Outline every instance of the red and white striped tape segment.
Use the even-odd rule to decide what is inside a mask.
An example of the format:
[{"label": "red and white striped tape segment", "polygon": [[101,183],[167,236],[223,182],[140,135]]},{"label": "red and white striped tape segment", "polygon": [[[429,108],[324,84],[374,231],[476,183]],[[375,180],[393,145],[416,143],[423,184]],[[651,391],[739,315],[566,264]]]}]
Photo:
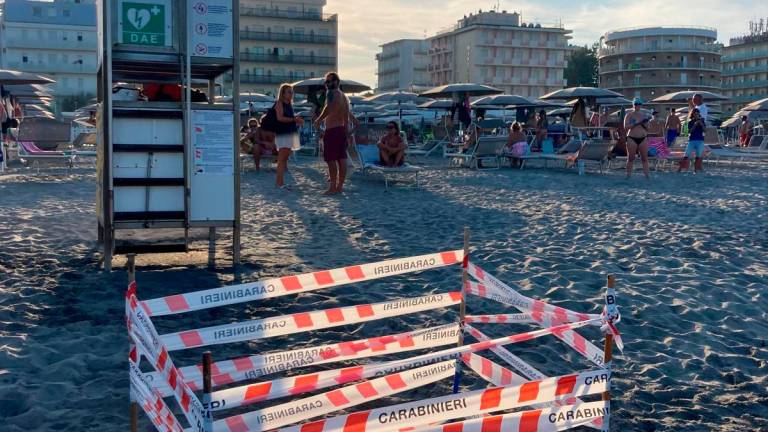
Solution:
[{"label": "red and white striped tape segment", "polygon": [[169,315],[275,297],[333,287],[342,285],[432,269],[461,263],[464,257],[462,249],[410,257],[401,258],[283,277],[267,279],[255,282],[228,286],[146,300],[141,303],[150,316]]},{"label": "red and white striped tape segment", "polygon": [[175,416],[167,406],[159,393],[153,390],[151,386],[144,378],[138,366],[133,360],[129,358],[129,368],[130,390],[134,396],[137,403],[142,408],[149,418],[159,431],[182,432],[183,429]]},{"label": "red and white striped tape segment", "polygon": [[477,287],[471,292],[487,292],[489,288],[493,289],[491,293],[500,294],[504,296],[510,305],[515,306],[523,312],[529,312],[534,316],[539,313],[545,313],[557,317],[560,322],[573,322],[584,321],[598,316],[573,311],[525,296],[471,262],[467,264],[467,270],[470,275],[479,281],[484,283],[483,287]]},{"label": "red and white striped tape segment", "polygon": [[553,332],[553,335],[564,342],[571,347],[577,352],[597,366],[600,367],[605,367],[604,356],[604,351],[596,346],[576,331],[569,329],[564,329],[560,331]]},{"label": "red and white striped tape segment", "polygon": [[[373,357],[455,344],[461,329],[456,322],[445,325],[391,335],[285,351],[268,353],[216,362],[211,364],[213,388],[241,381],[256,379],[263,376],[308,366]],[[194,390],[202,390],[202,365],[181,367],[180,370],[187,384]],[[147,375],[153,383],[163,382],[163,378],[153,371]]]},{"label": "red and white striped tape segment", "polygon": [[491,323],[496,324],[519,323],[517,324],[526,323],[537,323],[533,319],[530,313],[520,313],[516,314],[506,314],[484,315],[468,315],[464,318],[466,323]]},{"label": "red and white striped tape segment", "polygon": [[264,431],[295,423],[336,411],[423,386],[453,376],[455,372],[455,361],[446,361],[431,365],[406,371],[359,383],[321,394],[256,411],[230,417],[214,422],[214,431],[238,432],[255,431]]},{"label": "red and white striped tape segment", "polygon": [[[541,380],[547,378],[547,376],[526,362],[503,347],[495,347],[490,350],[500,357],[500,358],[512,366],[521,373],[529,380]],[[489,341],[489,337],[470,325],[466,325],[465,330],[479,341]],[[598,419],[586,425],[595,429],[602,430],[603,419]],[[577,398],[554,402],[556,405],[573,404],[581,401]]]},{"label": "red and white striped tape segment", "polygon": [[419,432],[553,432],[567,430],[582,426],[588,426],[590,422],[600,419],[609,414],[609,408],[607,402],[599,401],[598,402],[580,403],[534,410],[516,412],[512,413],[471,419],[442,425],[415,429]]},{"label": "red and white striped tape segment", "polygon": [[137,352],[147,357],[172,389],[174,397],[180,406],[193,431],[204,432],[204,424],[206,416],[206,411],[196,396],[183,381],[182,377],[169,355],[167,350],[162,344],[154,326],[149,317],[139,305],[136,295],[136,283],[132,281],[126,293],[126,321],[129,336],[136,345]]},{"label": "red and white striped tape segment", "polygon": [[502,387],[512,385],[521,385],[529,380],[504,367],[484,357],[474,353],[462,354],[462,361],[480,376],[497,387]]},{"label": "red and white striped tape segment", "polygon": [[221,344],[261,339],[271,337],[287,335],[399,316],[456,305],[461,302],[461,292],[450,292],[419,297],[402,299],[391,301],[307,312],[209,327],[166,334],[159,337],[169,351]]},{"label": "red and white striped tape segment", "polygon": [[608,389],[610,381],[610,372],[606,370],[596,370],[504,387],[498,387],[411,402],[344,415],[288,428],[281,429],[280,432],[378,432],[410,429],[443,421],[505,410],[577,396],[599,393]]}]

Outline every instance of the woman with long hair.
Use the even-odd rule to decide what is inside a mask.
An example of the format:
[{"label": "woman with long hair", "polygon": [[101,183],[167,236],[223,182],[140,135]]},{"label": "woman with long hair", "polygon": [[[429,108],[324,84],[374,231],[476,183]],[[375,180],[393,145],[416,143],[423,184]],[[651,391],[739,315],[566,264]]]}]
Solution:
[{"label": "woman with long hair", "polygon": [[293,151],[300,149],[300,140],[297,128],[303,125],[303,119],[299,116],[295,115],[292,104],[294,91],[290,84],[284,83],[279,87],[278,96],[274,109],[276,114],[277,126],[275,143],[278,150],[278,155],[276,181],[276,185],[281,189],[291,190],[284,182],[284,175],[287,168],[287,162]]}]

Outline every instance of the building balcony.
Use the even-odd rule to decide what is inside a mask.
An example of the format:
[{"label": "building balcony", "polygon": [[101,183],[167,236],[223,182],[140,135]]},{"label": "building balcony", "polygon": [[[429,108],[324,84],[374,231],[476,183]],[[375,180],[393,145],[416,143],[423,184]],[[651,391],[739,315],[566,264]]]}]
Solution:
[{"label": "building balcony", "polygon": [[496,38],[487,38],[480,41],[477,45],[484,46],[506,47],[519,48],[528,48],[551,49],[560,49],[564,50],[567,46],[566,41],[525,41],[518,39]]},{"label": "building balcony", "polygon": [[731,103],[744,103],[753,102],[764,98],[768,98],[768,92],[764,93],[749,95],[732,96],[729,101]]},{"label": "building balcony", "polygon": [[735,67],[728,69],[722,69],[722,77],[730,76],[748,74],[757,73],[768,72],[768,64],[765,65],[749,67]]},{"label": "building balcony", "polygon": [[300,55],[288,54],[282,55],[241,52],[240,57],[241,62],[272,63],[299,64],[333,65],[336,65],[336,57],[307,55]]},{"label": "building balcony", "polygon": [[293,11],[265,8],[267,7],[259,7],[255,8],[251,7],[247,7],[241,4],[239,11],[241,16],[250,16],[259,17],[278,18],[292,20],[312,21],[335,22],[338,20],[337,14],[329,15],[318,13],[314,13],[306,11]]},{"label": "building balcony", "polygon": [[598,58],[615,55],[660,52],[668,53],[671,52],[692,52],[715,53],[720,53],[723,47],[718,44],[703,44],[699,45],[685,44],[664,44],[661,46],[616,47],[603,47],[598,50]]},{"label": "building balcony", "polygon": [[768,50],[761,50],[753,52],[745,53],[730,53],[721,57],[721,62],[727,62],[751,59],[765,58],[768,57]]},{"label": "building balcony", "polygon": [[722,83],[721,87],[724,89],[734,89],[757,88],[762,88],[760,89],[768,88],[768,80],[756,80],[752,81],[744,81],[729,83]]},{"label": "building balcony", "polygon": [[400,52],[398,51],[393,51],[391,52],[384,52],[376,54],[376,60],[380,60],[378,61],[396,58],[400,58]]},{"label": "building balcony", "polygon": [[8,68],[31,73],[49,73],[72,74],[95,74],[97,71],[97,65],[79,64],[65,64],[61,63],[51,64],[25,62],[9,62],[7,65]]},{"label": "building balcony", "polygon": [[601,87],[613,90],[618,89],[641,88],[657,88],[664,87],[687,88],[721,88],[721,82],[718,80],[707,80],[684,82],[677,81],[673,82],[668,81],[664,82],[633,81],[621,82],[614,80],[600,80],[600,87]]},{"label": "building balcony", "polygon": [[4,39],[4,48],[11,49],[17,48],[22,49],[29,49],[54,50],[69,50],[89,52],[94,52],[98,49],[96,40],[91,41],[65,40],[47,40],[12,38]]},{"label": "building balcony", "polygon": [[240,38],[248,40],[273,41],[301,43],[323,44],[336,45],[336,36],[322,35],[287,33],[267,32],[244,30],[240,30]]},{"label": "building balcony", "polygon": [[266,75],[244,74],[240,74],[240,82],[250,84],[274,84],[291,83],[300,80],[309,78],[305,76],[287,75]]},{"label": "building balcony", "polygon": [[690,63],[674,62],[638,63],[637,62],[624,64],[621,68],[618,64],[600,65],[600,73],[618,72],[665,69],[684,69],[705,70],[720,71],[722,66],[718,63],[709,62],[701,63],[688,62]]},{"label": "building balcony", "polygon": [[379,68],[376,73],[377,75],[382,76],[382,75],[395,74],[399,72],[400,68],[396,67],[387,67],[383,68]]}]

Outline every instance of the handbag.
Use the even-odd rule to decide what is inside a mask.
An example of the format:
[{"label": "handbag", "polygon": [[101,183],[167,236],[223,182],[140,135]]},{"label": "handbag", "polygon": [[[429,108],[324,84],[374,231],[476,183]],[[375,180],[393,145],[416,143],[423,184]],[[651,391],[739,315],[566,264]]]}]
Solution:
[{"label": "handbag", "polygon": [[260,127],[265,130],[270,132],[277,133],[278,131],[278,124],[276,110],[274,105],[266,111],[266,112],[260,119]]}]

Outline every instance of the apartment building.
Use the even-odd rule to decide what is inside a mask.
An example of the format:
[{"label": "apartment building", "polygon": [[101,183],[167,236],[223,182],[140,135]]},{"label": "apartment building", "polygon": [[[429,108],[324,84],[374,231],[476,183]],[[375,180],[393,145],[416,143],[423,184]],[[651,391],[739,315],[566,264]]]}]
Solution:
[{"label": "apartment building", "polygon": [[750,32],[746,35],[731,39],[728,46],[723,48],[722,63],[722,93],[731,99],[722,104],[724,115],[731,115],[747,104],[763,98],[768,98],[768,25],[764,19],[759,21],[750,23]]},{"label": "apartment building", "polygon": [[377,91],[405,90],[414,91],[424,90],[432,86],[428,70],[429,61],[427,41],[422,39],[401,39],[381,45],[381,52],[376,54],[378,83],[377,84]]},{"label": "apartment building", "polygon": [[323,76],[328,71],[338,69],[338,16],[324,14],[325,0],[293,0],[279,1],[247,0],[240,3],[240,75],[241,91],[246,92],[250,91],[268,94],[275,94],[279,85],[284,82],[292,82],[306,78]]},{"label": "apartment building", "polygon": [[685,90],[703,90],[720,92],[721,66],[721,45],[717,43],[717,30],[713,28],[680,26],[678,27],[655,27],[624,29],[606,32],[600,39],[601,45],[598,52],[599,66],[599,86],[618,92],[629,98],[640,97],[645,100],[650,100],[665,94]]},{"label": "apartment building", "polygon": [[56,97],[96,95],[97,45],[96,11],[94,0],[56,0],[52,2],[24,0],[4,0],[0,17],[0,64],[2,68],[42,74],[51,77],[57,81],[54,86]]},{"label": "apartment building", "polygon": [[546,25],[522,22],[521,14],[504,11],[481,11],[476,14],[470,14],[458,20],[457,24],[436,34],[428,39],[430,64],[428,68],[433,86],[457,82],[471,82],[490,85],[502,89],[506,93],[530,97],[537,97],[552,91],[563,88],[566,84],[563,75],[569,51],[568,44],[572,31],[566,29],[560,24]]}]

